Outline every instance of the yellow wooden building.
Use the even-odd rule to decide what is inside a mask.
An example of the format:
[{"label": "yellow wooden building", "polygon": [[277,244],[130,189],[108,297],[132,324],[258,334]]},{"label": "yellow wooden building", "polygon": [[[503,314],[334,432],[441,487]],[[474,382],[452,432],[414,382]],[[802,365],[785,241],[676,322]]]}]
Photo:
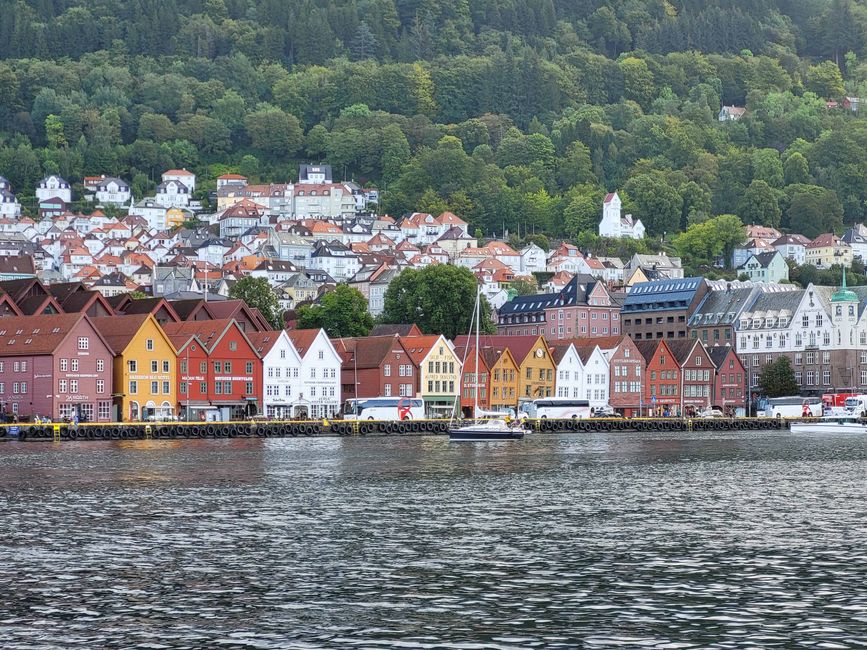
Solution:
[{"label": "yellow wooden building", "polygon": [[156,420],[172,416],[177,412],[176,374],[177,370],[176,350],[155,319],[151,314],[136,314],[91,319],[93,323],[108,343],[114,353],[113,376],[113,393],[116,419],[124,421],[139,421]]},{"label": "yellow wooden building", "polygon": [[449,417],[454,408],[462,372],[461,358],[458,357],[449,341],[443,335],[429,335],[427,336],[402,336],[401,341],[413,360],[419,368],[419,381],[417,395],[424,400],[426,417]]}]

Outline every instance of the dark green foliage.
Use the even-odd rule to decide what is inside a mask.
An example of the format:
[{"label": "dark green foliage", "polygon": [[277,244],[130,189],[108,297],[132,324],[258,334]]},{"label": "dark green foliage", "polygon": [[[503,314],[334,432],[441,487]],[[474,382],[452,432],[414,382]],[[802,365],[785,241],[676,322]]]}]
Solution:
[{"label": "dark green foliage", "polygon": [[[380,317],[382,323],[416,323],[425,334],[440,333],[450,339],[469,331],[475,304],[477,280],[468,268],[448,265],[431,265],[420,270],[406,269],[390,283],[385,295],[384,310]],[[482,333],[495,333],[495,327],[490,320],[490,309],[486,300],[483,296],[480,317]]]},{"label": "dark green foliage", "polygon": [[332,291],[322,296],[318,303],[302,306],[298,309],[296,324],[298,329],[306,329],[323,328],[330,337],[348,337],[367,336],[372,328],[374,323],[373,318],[368,311],[367,301],[361,292],[344,284],[340,284]]},{"label": "dark green foliage", "polygon": [[774,361],[763,366],[758,379],[758,383],[762,393],[767,397],[779,397],[799,394],[800,388],[796,381],[792,367],[788,358],[784,356],[780,356]]},{"label": "dark green foliage", "polygon": [[259,310],[272,327],[277,330],[283,329],[285,325],[276,295],[268,282],[267,278],[255,278],[251,276],[247,276],[236,282],[229,290],[229,298],[244,300],[248,306]]},{"label": "dark green foliage", "polygon": [[[826,99],[867,93],[867,67],[858,60],[866,55],[867,8],[856,0],[692,0],[668,1],[456,0],[298,0],[75,0],[28,2],[0,0],[0,173],[10,179],[29,213],[36,211],[31,188],[46,172],[59,173],[73,181],[99,173],[123,176],[141,193],[152,191],[161,170],[183,166],[197,172],[204,195],[219,173],[240,171],[262,182],[286,182],[301,161],[330,162],[337,176],[384,187],[380,208],[396,215],[421,209],[452,210],[489,236],[546,234],[593,245],[604,192],[625,189],[626,208],[642,219],[652,235],[672,234],[719,214],[738,214],[746,221],[827,229],[867,217],[867,121],[845,109],[827,109]],[[721,124],[715,119],[721,103],[747,107],[743,120]],[[814,221],[825,198],[831,210]]]}]

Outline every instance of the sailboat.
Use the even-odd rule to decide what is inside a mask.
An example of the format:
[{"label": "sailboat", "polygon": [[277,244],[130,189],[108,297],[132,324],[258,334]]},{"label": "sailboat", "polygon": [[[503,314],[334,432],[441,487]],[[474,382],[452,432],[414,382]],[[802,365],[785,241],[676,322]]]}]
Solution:
[{"label": "sailboat", "polygon": [[[480,420],[476,419],[462,426],[455,426],[453,410],[449,428],[449,441],[489,441],[522,439],[524,435],[523,429],[517,422],[513,427],[504,419],[492,419]],[[470,338],[475,328],[475,347],[474,352],[475,358],[474,407],[473,414],[477,419],[479,411],[479,341],[481,298],[481,287],[478,286],[473,316],[471,320],[470,331]],[[456,400],[456,409],[460,404],[460,394],[462,382],[459,382]],[[466,363],[466,352],[463,359]]]}]

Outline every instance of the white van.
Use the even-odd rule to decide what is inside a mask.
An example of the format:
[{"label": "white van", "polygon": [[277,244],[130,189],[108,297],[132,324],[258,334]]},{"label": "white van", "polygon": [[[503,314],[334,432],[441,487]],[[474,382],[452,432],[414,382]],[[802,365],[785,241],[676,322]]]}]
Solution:
[{"label": "white van", "polygon": [[844,404],[846,410],[850,413],[852,413],[862,417],[867,417],[867,395],[861,394],[847,397]]}]

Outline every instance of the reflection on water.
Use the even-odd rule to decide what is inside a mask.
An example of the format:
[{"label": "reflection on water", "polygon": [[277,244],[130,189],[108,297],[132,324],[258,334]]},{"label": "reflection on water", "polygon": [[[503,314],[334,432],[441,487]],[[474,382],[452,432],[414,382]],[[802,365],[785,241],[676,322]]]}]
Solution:
[{"label": "reflection on water", "polygon": [[0,639],[4,648],[284,648],[401,647],[405,648],[664,647],[855,647],[867,644],[866,438],[792,437],[787,432],[530,435],[523,441],[491,444],[451,443],[442,438],[313,439],[0,444],[0,595]]}]

